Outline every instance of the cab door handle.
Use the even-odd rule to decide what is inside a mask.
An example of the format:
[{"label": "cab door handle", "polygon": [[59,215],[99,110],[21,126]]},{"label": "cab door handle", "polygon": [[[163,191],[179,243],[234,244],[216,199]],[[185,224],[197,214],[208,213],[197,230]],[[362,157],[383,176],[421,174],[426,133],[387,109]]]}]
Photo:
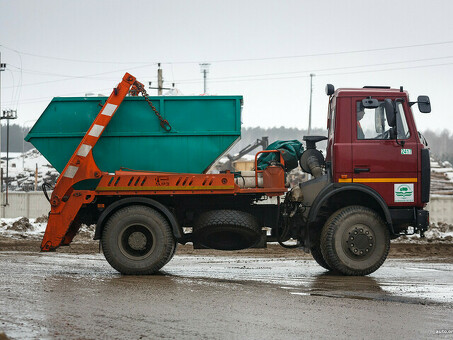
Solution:
[{"label": "cab door handle", "polygon": [[370,168],[354,168],[354,173],[370,172]]}]

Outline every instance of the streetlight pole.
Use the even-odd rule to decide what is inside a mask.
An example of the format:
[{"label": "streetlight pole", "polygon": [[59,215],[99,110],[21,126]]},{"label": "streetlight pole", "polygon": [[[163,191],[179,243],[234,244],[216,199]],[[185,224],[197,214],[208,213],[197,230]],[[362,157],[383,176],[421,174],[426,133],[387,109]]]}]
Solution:
[{"label": "streetlight pole", "polygon": [[8,198],[9,175],[9,120],[12,119],[17,119],[17,110],[14,110],[10,109],[8,110],[4,110],[2,111],[2,115],[0,118],[0,120],[5,119],[7,120],[7,149],[6,170],[6,177],[5,181],[6,187],[6,198],[4,206],[5,206],[9,205]]},{"label": "streetlight pole", "polygon": [[202,74],[203,72],[204,86],[204,90],[203,94],[206,94],[207,92],[207,73],[209,73],[209,71],[210,63],[200,63],[200,69]]},{"label": "streetlight pole", "polygon": [[308,131],[308,135],[311,135],[311,126],[312,108],[312,89],[313,89],[312,85],[313,77],[316,75],[314,74],[310,74],[310,98],[309,115],[309,120]]},{"label": "streetlight pole", "polygon": [[[1,60],[1,52],[0,54],[0,113],[2,113],[3,112],[1,106],[1,72],[5,71],[6,67],[6,63],[2,63]],[[0,203],[3,207],[3,194],[1,189],[2,189],[3,184],[1,180],[0,181]],[[0,125],[0,173],[1,171],[1,123]],[[2,210],[2,216],[4,216],[4,212]]]},{"label": "streetlight pole", "polygon": [[6,63],[1,63],[1,52],[0,54],[0,113],[1,111],[1,72],[4,71],[5,71],[6,67]]},{"label": "streetlight pole", "polygon": [[158,79],[158,95],[160,96],[162,95],[163,83],[163,76],[162,72],[161,65],[162,64],[158,63],[158,73],[157,71]]}]

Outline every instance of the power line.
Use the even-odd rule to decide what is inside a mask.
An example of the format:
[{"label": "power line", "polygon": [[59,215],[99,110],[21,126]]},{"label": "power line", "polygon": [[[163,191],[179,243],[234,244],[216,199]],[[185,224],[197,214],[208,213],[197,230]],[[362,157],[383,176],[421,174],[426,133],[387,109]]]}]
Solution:
[{"label": "power line", "polygon": [[[69,96],[73,95],[77,95],[81,93],[80,91],[76,92],[72,92],[68,93],[60,94],[56,96],[47,96],[31,98],[26,99],[22,100],[23,105],[24,104],[28,104],[40,102],[47,101],[50,99],[48,98],[58,97]],[[87,93],[92,92],[100,92],[104,91],[111,90],[111,87],[107,88],[90,90],[83,91]]]},{"label": "power line", "polygon": [[39,58],[57,60],[71,62],[87,63],[104,64],[131,64],[135,63],[140,64],[138,63],[142,64],[145,62],[130,62],[108,61],[98,61],[90,60],[74,59],[57,57],[53,56],[42,55],[21,51],[17,50],[13,48],[0,44],[0,46],[11,51],[13,51],[17,53],[25,55]]},{"label": "power line", "polygon": [[[453,61],[452,63],[448,63],[428,65],[420,65],[416,66],[395,68],[391,68],[376,70],[367,70],[351,72],[345,72],[322,74],[316,74],[317,77],[354,74],[378,72],[395,71],[407,69],[424,68],[429,67],[448,66],[453,65]],[[299,79],[302,78],[308,78],[311,76],[308,74],[306,75],[293,76],[283,77],[261,78],[252,79],[224,80],[211,81],[214,82],[236,82],[251,81],[274,80]],[[45,97],[31,98],[23,100],[22,103],[28,104],[45,101],[55,96],[47,96]],[[81,92],[71,92],[73,93],[61,94],[55,97],[72,95],[74,94],[78,94]],[[97,92],[107,90],[111,88],[104,88],[106,89],[93,90],[89,90],[86,92]],[[199,80],[198,83],[202,82],[202,80]]]},{"label": "power line", "polygon": [[[351,66],[336,67],[317,69],[311,69],[287,72],[270,73],[247,75],[241,75],[226,77],[222,77],[212,78],[213,81],[217,82],[221,82],[221,80],[234,80],[243,78],[258,77],[275,76],[314,72],[320,72],[338,70],[358,68],[390,65],[399,64],[446,59],[453,58],[453,56],[442,56],[444,57],[426,58],[392,62]],[[154,64],[146,65],[100,73],[82,76],[58,75],[62,77],[67,77],[64,79],[52,80],[41,82],[32,83],[21,85],[23,86],[40,85],[40,84],[63,81],[75,79],[92,79],[100,75],[108,74],[140,68],[149,66]],[[197,78],[190,79],[183,79],[177,83],[182,84],[198,83],[201,81]],[[112,79],[100,78],[99,78],[93,80],[110,80]],[[15,68],[20,70],[20,68],[13,65],[9,65]],[[13,86],[3,87],[6,88],[13,88]],[[33,71],[35,70],[27,70],[27,72]],[[49,75],[57,75],[55,74],[49,73]],[[309,77],[306,75],[302,77]],[[256,80],[254,78],[249,80]],[[45,76],[45,73],[41,74]]]},{"label": "power line", "polygon": [[15,68],[16,70],[18,70],[13,72],[18,72],[22,71],[23,73],[27,73],[36,75],[45,76],[49,76],[62,77],[66,78],[77,77],[74,75],[63,74],[57,73],[47,72],[38,70],[28,69],[24,69],[20,67],[9,63],[8,66]]},{"label": "power line", "polygon": [[[92,79],[97,76],[102,75],[114,73],[123,71],[127,71],[133,69],[137,69],[152,66],[156,64],[154,63],[150,64],[142,65],[141,66],[129,67],[128,68],[105,72],[93,74],[78,76],[70,76],[66,78],[62,79],[51,80],[39,82],[24,84],[20,85],[24,87],[27,86],[39,85],[43,84],[59,82],[64,81],[78,79]],[[5,88],[13,88],[10,86],[6,87],[2,87]]]},{"label": "power line", "polygon": [[446,66],[453,65],[453,62],[449,63],[437,64],[426,65],[423,65],[411,66],[395,68],[391,68],[376,70],[367,70],[351,72],[342,73],[338,73],[322,74],[318,76],[325,76],[340,75],[345,74],[343,75],[352,74],[367,73],[391,71],[409,69],[424,68],[429,67],[433,67]]},{"label": "power line", "polygon": [[[311,69],[296,71],[287,72],[269,73],[262,74],[244,75],[239,75],[235,76],[211,78],[213,80],[218,81],[226,79],[230,79],[233,80],[241,78],[257,77],[272,76],[276,76],[294,74],[314,72],[320,72],[337,70],[358,68],[367,67],[383,66],[388,65],[400,64],[416,62],[437,60],[453,58],[453,56],[446,56],[442,57],[430,58],[422,59],[408,60],[402,61],[372,64],[359,65],[355,66],[334,67],[330,68],[315,69]],[[179,81],[179,83],[199,83],[199,78],[194,78],[192,79],[185,79]]]},{"label": "power line", "polygon": [[[453,41],[446,41],[442,42],[430,43],[399,46],[389,47],[369,49],[356,50],[346,51],[330,52],[309,54],[297,55],[285,56],[269,57],[255,58],[233,59],[210,60],[206,61],[212,63],[233,62],[258,61],[285,59],[299,58],[314,57],[326,56],[348,54],[358,53],[373,52],[391,50],[409,48],[422,47],[448,44],[453,43]],[[166,62],[166,64],[177,64],[194,63],[198,63],[198,61],[181,61],[179,62]]]},{"label": "power line", "polygon": [[[227,79],[232,79],[254,77],[265,76],[280,75],[313,72],[313,71],[318,72],[334,70],[347,69],[366,67],[383,66],[388,65],[408,63],[425,61],[440,60],[444,59],[453,58],[453,56],[444,56],[440,57],[417,59],[383,63],[373,64],[368,64],[352,66],[334,67],[330,68],[318,69],[311,69],[287,72],[266,73],[262,74],[242,75],[233,76],[225,77],[217,77],[211,78],[216,80]],[[10,71],[13,72],[18,72],[22,71],[26,73],[34,74],[42,76],[56,76],[66,78],[80,78],[84,77],[88,79],[92,79],[93,75],[89,76],[81,76],[62,74],[53,73],[36,70],[28,69],[22,69],[19,67],[12,64],[7,65],[14,68],[18,71]],[[184,79],[178,82],[181,83],[195,81],[199,82],[199,78],[192,78],[190,79]],[[105,72],[104,74],[115,73],[123,70],[116,70],[114,71]],[[98,78],[95,80],[112,80],[112,78]],[[173,67],[172,72],[173,74]],[[173,76],[174,79],[174,73]]]},{"label": "power line", "polygon": [[[349,72],[329,73],[325,74],[321,74],[317,73],[316,75],[317,77],[337,75],[343,75],[363,73],[383,72],[387,71],[402,70],[407,69],[422,68],[444,66],[453,65],[453,62],[449,63],[437,64],[427,65],[423,65],[404,67],[373,70],[366,70]],[[278,77],[256,78],[242,79],[216,80],[210,80],[214,83],[231,82],[255,81],[268,80],[278,80],[287,79],[306,78],[310,78],[309,74],[305,74],[303,75],[292,76]],[[200,83],[200,79],[199,81],[185,82],[185,84]],[[314,72],[318,72],[320,71],[314,70],[310,70]]]},{"label": "power line", "polygon": [[[388,47],[354,50],[346,51],[328,52],[298,55],[280,56],[271,57],[249,58],[228,59],[208,60],[207,62],[213,63],[234,62],[258,61],[274,60],[313,57],[326,56],[347,54],[360,53],[383,51],[400,49],[421,47],[441,45],[449,44],[453,43],[453,39],[452,41],[434,42],[430,43],[407,45]],[[147,62],[130,61],[128,62],[112,61],[101,61],[77,59],[64,58],[52,56],[41,55],[17,50],[7,46],[0,44],[1,47],[21,54],[40,58],[49,59],[72,62],[104,64],[142,64]],[[198,59],[197,61],[170,61],[162,62],[162,64],[178,64],[201,63]]]},{"label": "power line", "polygon": [[[317,73],[317,77],[340,75],[344,75],[365,73],[382,72],[409,69],[433,67],[446,66],[453,65],[453,61],[452,63],[448,63],[425,65],[407,66],[405,67],[391,68],[372,70],[363,70],[347,72],[328,73],[322,74]],[[218,82],[216,83],[227,82],[259,81],[264,80],[279,80],[288,79],[307,78],[311,76],[308,73],[303,75],[293,76],[260,78],[239,79],[227,77],[223,78],[212,79],[212,82]],[[41,97],[25,99],[22,102],[27,104],[44,101],[53,96],[47,96],[45,97]],[[354,66],[339,68],[334,68],[311,70],[309,72],[320,72],[328,70],[343,69],[361,67],[369,67],[374,65],[363,65],[359,66]],[[309,71],[294,71],[296,72],[274,73],[259,75],[258,76],[276,75],[287,74],[295,74]],[[194,83],[199,83],[203,80],[189,81],[182,80],[178,83],[183,83],[187,84]],[[403,62],[396,62],[376,64],[381,66],[386,65],[408,62],[412,61],[405,61]],[[79,92],[73,92],[71,93],[61,94],[57,96],[64,96],[81,93]],[[89,90],[85,92],[97,92],[106,90],[110,88],[94,90]],[[430,58],[432,60],[447,58],[452,58],[453,56],[446,56],[448,57]],[[237,76],[237,78],[244,77],[251,77],[249,76]],[[413,62],[420,61],[423,59],[413,60]]]}]

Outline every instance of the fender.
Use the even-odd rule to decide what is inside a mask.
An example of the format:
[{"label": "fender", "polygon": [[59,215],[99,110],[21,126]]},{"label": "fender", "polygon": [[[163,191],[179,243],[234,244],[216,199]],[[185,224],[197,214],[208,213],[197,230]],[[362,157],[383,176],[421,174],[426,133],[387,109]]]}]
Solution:
[{"label": "fender", "polygon": [[329,198],[340,192],[345,191],[357,191],[362,192],[368,195],[374,199],[379,205],[384,213],[385,220],[389,228],[391,233],[394,234],[394,232],[391,215],[387,205],[381,195],[374,190],[369,187],[362,184],[345,184],[331,183],[322,189],[314,201],[309,212],[308,219],[308,225],[315,221],[321,207]]},{"label": "fender", "polygon": [[97,222],[95,231],[94,240],[97,240],[101,238],[103,228],[105,223],[112,213],[122,207],[132,205],[138,204],[147,206],[155,208],[165,216],[169,222],[171,226],[174,235],[176,239],[181,239],[183,235],[182,229],[171,211],[167,207],[160,203],[152,199],[144,197],[132,197],[119,200],[109,205],[102,213],[99,217]]}]

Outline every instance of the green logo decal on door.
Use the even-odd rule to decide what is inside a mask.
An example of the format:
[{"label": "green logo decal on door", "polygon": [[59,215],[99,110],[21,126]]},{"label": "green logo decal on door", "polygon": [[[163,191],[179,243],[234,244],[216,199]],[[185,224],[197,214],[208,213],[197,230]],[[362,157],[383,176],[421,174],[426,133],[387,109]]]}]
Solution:
[{"label": "green logo decal on door", "polygon": [[397,202],[414,202],[414,184],[394,184],[394,201]]}]

